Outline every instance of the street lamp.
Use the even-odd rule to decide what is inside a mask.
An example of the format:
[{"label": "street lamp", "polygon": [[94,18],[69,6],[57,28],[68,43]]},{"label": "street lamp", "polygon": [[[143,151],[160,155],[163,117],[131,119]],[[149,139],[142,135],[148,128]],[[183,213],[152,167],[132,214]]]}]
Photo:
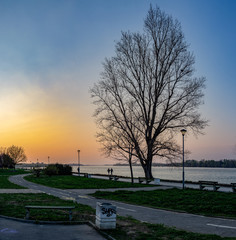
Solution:
[{"label": "street lamp", "polygon": [[80,150],[76,150],[78,151],[78,173],[80,176]]},{"label": "street lamp", "polygon": [[184,190],[185,186],[185,181],[184,166],[184,136],[187,131],[188,130],[182,129],[181,131],[183,138],[183,178],[182,176],[183,184],[182,182],[183,185],[182,187]]}]

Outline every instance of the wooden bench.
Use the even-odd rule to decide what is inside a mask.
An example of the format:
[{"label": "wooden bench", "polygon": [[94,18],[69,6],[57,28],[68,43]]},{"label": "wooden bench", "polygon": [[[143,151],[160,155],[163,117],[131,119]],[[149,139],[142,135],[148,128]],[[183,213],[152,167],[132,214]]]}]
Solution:
[{"label": "wooden bench", "polygon": [[116,181],[120,178],[115,175],[109,175],[109,180],[114,180]]},{"label": "wooden bench", "polygon": [[145,181],[146,181],[146,184],[149,184],[152,180],[149,179],[148,181],[146,178],[142,177],[138,177],[139,184],[140,183],[141,183]]},{"label": "wooden bench", "polygon": [[236,192],[236,183],[231,183],[232,188],[233,192]]},{"label": "wooden bench", "polygon": [[76,206],[25,206],[26,212],[26,219],[29,219],[30,215],[30,209],[58,209],[56,210],[60,209],[64,209],[69,211],[69,221],[73,220],[72,219],[72,209],[76,208],[74,207]]},{"label": "wooden bench", "polygon": [[88,173],[74,173],[77,174],[80,176],[82,176],[86,178],[90,178],[92,176]]},{"label": "wooden bench", "polygon": [[212,186],[214,191],[217,191],[220,187],[218,183],[219,182],[209,181],[199,181],[200,190],[202,190],[206,187],[208,186]]}]

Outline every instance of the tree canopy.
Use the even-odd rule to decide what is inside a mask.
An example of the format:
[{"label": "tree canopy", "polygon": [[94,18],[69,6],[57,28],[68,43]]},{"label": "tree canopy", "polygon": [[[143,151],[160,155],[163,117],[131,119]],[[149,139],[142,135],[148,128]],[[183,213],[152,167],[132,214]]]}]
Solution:
[{"label": "tree canopy", "polygon": [[13,146],[8,147],[7,150],[7,156],[8,154],[13,161],[14,163],[14,166],[19,163],[22,162],[26,161],[27,158],[23,147],[19,146],[11,145]]},{"label": "tree canopy", "polygon": [[99,129],[98,140],[103,143],[106,152],[112,146],[113,151],[119,150],[129,153],[130,147],[132,148],[132,155],[139,160],[144,170],[146,178],[152,178],[151,166],[154,158],[159,157],[170,159],[177,157],[180,153],[180,148],[175,140],[175,135],[183,128],[198,134],[202,132],[207,123],[201,116],[197,109],[203,102],[205,77],[194,77],[194,56],[188,49],[188,45],[186,42],[179,22],[159,9],[158,7],[154,8],[151,5],[144,22],[144,29],[143,33],[122,32],[121,40],[116,43],[115,50],[115,56],[109,59],[105,59],[100,81],[91,88],[91,94],[94,99],[94,103],[97,107],[95,113],[95,115]]}]

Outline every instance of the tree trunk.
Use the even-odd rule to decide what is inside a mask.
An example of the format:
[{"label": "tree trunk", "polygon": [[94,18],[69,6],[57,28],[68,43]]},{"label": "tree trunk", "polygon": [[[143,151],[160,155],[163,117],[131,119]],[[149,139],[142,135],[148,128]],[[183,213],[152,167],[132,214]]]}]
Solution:
[{"label": "tree trunk", "polygon": [[132,165],[131,156],[129,159],[129,163],[131,175],[131,183],[134,184],[133,173]]},{"label": "tree trunk", "polygon": [[142,165],[145,175],[146,180],[148,180],[153,179],[152,170],[152,166],[151,161],[149,161],[144,165]]}]

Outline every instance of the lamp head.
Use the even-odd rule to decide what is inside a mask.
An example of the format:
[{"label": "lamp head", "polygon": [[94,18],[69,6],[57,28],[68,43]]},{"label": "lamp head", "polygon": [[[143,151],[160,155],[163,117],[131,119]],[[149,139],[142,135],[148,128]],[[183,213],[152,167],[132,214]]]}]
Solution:
[{"label": "lamp head", "polygon": [[180,130],[183,136],[184,136],[187,131],[186,129],[181,129],[183,130]]}]

